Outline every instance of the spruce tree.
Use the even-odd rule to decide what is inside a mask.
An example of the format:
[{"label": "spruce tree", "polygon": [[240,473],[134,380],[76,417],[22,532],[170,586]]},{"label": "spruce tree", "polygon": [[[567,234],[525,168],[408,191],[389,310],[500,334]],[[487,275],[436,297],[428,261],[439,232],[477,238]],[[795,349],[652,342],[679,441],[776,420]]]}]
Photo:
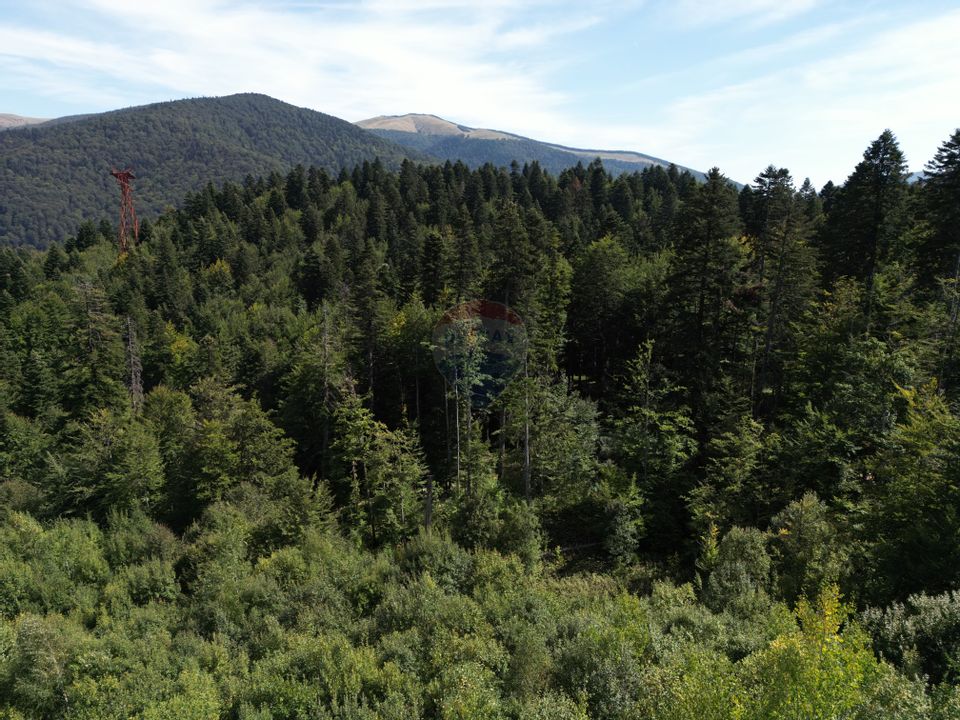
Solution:
[{"label": "spruce tree", "polygon": [[887,129],[866,150],[861,161],[831,202],[826,224],[821,235],[821,240],[825,278],[830,282],[841,276],[848,276],[863,282],[865,287],[864,307],[865,327],[870,326],[876,299],[876,278],[882,264],[900,255],[903,249],[898,245],[906,217],[907,182],[906,161],[895,136]]}]

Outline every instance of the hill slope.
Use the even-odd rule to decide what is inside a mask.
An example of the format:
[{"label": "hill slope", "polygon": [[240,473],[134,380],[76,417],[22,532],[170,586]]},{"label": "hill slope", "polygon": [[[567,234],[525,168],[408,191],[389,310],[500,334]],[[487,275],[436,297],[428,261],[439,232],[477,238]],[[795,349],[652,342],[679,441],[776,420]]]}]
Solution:
[{"label": "hill slope", "polygon": [[12,129],[0,133],[0,244],[42,246],[73,233],[82,218],[112,217],[117,213],[118,191],[109,173],[111,167],[132,167],[138,176],[135,186],[138,212],[146,216],[182,199],[184,193],[200,188],[209,181],[241,180],[248,174],[265,174],[274,169],[285,171],[299,162],[334,170],[378,157],[389,167],[396,167],[403,158],[423,156],[371,134],[343,120],[308,109],[299,108],[262,95],[244,94],[222,97],[172,101]]},{"label": "hill slope", "polygon": [[[535,140],[521,136],[496,130],[472,128],[456,124],[433,115],[421,114],[408,114],[399,116],[381,116],[360,121],[357,125],[391,141],[445,160],[461,160],[473,167],[489,162],[499,166],[507,166],[515,160],[521,163],[537,160],[548,171],[557,173],[580,162],[586,164],[599,157],[608,171],[615,174],[638,171],[653,165],[670,166],[670,162],[653,156],[627,151],[612,151],[574,148]],[[702,173],[690,170],[696,177],[703,178]]]}]

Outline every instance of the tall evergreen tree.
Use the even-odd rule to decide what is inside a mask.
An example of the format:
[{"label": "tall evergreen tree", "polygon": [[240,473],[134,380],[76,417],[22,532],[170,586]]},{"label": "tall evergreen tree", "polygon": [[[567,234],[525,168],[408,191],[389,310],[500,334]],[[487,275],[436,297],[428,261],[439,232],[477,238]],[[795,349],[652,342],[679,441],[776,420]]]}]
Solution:
[{"label": "tall evergreen tree", "polygon": [[681,373],[681,382],[689,387],[695,418],[703,411],[706,395],[720,380],[724,365],[734,353],[743,352],[733,319],[753,309],[747,305],[756,301],[751,295],[744,295],[734,303],[734,291],[741,281],[744,251],[738,240],[740,229],[737,192],[717,167],[713,168],[704,183],[685,206],[682,215],[683,230],[676,241],[670,282],[671,294],[668,306],[672,311],[670,321],[673,325],[671,343],[667,351],[672,354]]},{"label": "tall evergreen tree", "polygon": [[[954,386],[957,374],[957,332],[960,313],[960,128],[939,147],[935,156],[926,166],[926,175],[922,182],[921,198],[931,227],[917,251],[918,281],[925,289],[943,290],[947,319],[945,325],[938,376],[942,387]],[[935,283],[940,283],[943,288],[937,288]]]},{"label": "tall evergreen tree", "polygon": [[899,241],[906,217],[907,180],[906,161],[896,138],[890,130],[886,130],[866,149],[862,160],[831,202],[827,221],[820,239],[827,281],[845,275],[862,281],[865,286],[865,326],[870,327],[875,300],[877,272],[885,262],[900,255]]}]

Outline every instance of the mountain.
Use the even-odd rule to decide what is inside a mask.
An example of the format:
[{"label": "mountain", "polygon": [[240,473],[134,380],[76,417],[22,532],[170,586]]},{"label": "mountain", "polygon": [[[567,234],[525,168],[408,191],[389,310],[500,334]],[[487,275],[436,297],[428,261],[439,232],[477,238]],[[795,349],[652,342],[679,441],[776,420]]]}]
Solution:
[{"label": "mountain", "polygon": [[91,115],[77,116],[0,131],[0,244],[43,246],[74,233],[83,218],[113,217],[118,213],[119,192],[109,172],[112,167],[131,167],[138,176],[134,184],[137,212],[145,217],[181,200],[186,192],[198,190],[208,182],[241,181],[247,174],[262,175],[274,170],[286,172],[295,164],[315,165],[334,172],[377,157],[388,167],[397,167],[404,158],[427,160],[419,153],[376,136],[344,120],[257,94],[241,94],[232,96],[171,101]]},{"label": "mountain", "polygon": [[42,123],[48,120],[44,118],[39,118],[27,117],[6,113],[0,113],[0,131],[20,127]]},{"label": "mountain", "polygon": [[[498,166],[509,166],[514,159],[520,163],[538,161],[543,168],[554,173],[581,163],[586,164],[599,157],[607,170],[614,174],[638,171],[654,165],[669,167],[670,162],[653,156],[629,151],[614,151],[576,148],[544,142],[497,130],[470,128],[430,114],[407,114],[398,116],[380,116],[361,121],[357,125],[393,142],[444,160],[461,160],[473,168],[488,162]],[[697,178],[704,178],[701,172],[690,170]]]}]

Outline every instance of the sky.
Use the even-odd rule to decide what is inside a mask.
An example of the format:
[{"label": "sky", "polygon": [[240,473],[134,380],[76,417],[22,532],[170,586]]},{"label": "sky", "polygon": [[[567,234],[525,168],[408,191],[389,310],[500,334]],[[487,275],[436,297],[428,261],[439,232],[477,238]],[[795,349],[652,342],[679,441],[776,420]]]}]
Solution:
[{"label": "sky", "polygon": [[798,0],[482,0],[280,0],[273,2],[206,0],[64,0],[0,1],[0,111],[42,117],[94,112],[179,98],[257,92],[353,121],[386,114],[431,113],[464,125],[497,129],[576,147],[640,151],[703,171],[717,165],[731,179],[748,183],[769,164],[789,168],[798,185],[807,176],[818,186],[847,178],[869,144],[887,127],[895,132],[912,170],[919,170],[960,124],[960,3],[935,0],[911,2]]}]

